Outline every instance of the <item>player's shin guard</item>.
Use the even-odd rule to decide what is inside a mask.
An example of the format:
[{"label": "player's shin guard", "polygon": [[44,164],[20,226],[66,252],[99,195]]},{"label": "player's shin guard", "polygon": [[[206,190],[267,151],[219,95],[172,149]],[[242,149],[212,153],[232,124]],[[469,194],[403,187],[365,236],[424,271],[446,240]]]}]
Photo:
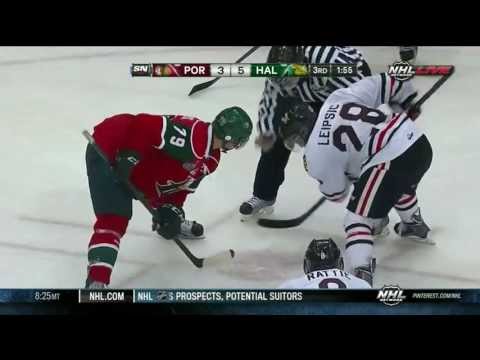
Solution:
[{"label": "player's shin guard", "polygon": [[94,226],[94,232],[90,240],[88,251],[88,271],[87,284],[97,282],[109,284],[112,271],[115,264],[120,244],[120,239],[125,234],[129,219],[125,217],[114,215],[98,215],[97,220]]},{"label": "player's shin guard", "polygon": [[352,273],[354,269],[360,266],[366,266],[370,264],[372,258],[373,248],[373,237],[371,229],[364,224],[353,224],[346,228],[346,241],[344,257],[345,265],[345,270]]},{"label": "player's shin guard", "polygon": [[358,275],[362,275],[361,277],[372,285],[373,269],[372,265],[373,245],[373,236],[374,220],[363,217],[349,211],[348,211],[344,222],[346,237],[346,242],[344,255],[345,271]]},{"label": "player's shin guard", "polygon": [[417,211],[418,207],[418,202],[415,194],[411,195],[412,194],[403,194],[397,202],[394,207],[402,221],[407,223],[411,221],[412,215]]}]

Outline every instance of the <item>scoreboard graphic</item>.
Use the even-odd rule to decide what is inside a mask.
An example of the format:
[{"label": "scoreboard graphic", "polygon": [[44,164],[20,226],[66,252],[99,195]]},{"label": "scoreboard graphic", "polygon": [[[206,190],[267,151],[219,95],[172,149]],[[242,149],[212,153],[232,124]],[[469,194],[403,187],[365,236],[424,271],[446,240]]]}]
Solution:
[{"label": "scoreboard graphic", "polygon": [[[130,68],[131,77],[266,77],[270,78],[275,77],[348,77],[358,75],[358,70],[356,64],[297,64],[275,63],[257,63],[253,64],[235,63],[202,64],[194,63],[133,63]],[[448,75],[452,73],[454,65],[411,65],[406,62],[398,62],[388,67],[388,74],[400,81],[407,80],[415,75]]]},{"label": "scoreboard graphic", "polygon": [[229,64],[169,64],[152,63],[144,64],[134,63],[131,67],[130,71],[132,77],[307,77],[311,76],[324,77],[345,77],[357,75],[357,69],[356,65],[350,64],[283,64],[279,63],[271,64],[266,63],[256,64],[239,64],[235,63]]}]

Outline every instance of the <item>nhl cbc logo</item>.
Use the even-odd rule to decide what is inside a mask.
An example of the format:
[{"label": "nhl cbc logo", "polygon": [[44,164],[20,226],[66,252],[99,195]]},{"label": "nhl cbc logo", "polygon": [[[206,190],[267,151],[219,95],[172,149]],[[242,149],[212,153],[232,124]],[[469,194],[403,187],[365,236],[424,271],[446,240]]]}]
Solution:
[{"label": "nhl cbc logo", "polygon": [[389,66],[388,72],[388,76],[389,75],[395,78],[396,80],[401,81],[409,80],[411,78],[415,75],[415,71],[412,65],[405,61],[399,61]]},{"label": "nhl cbc logo", "polygon": [[385,304],[385,305],[392,306],[400,304],[400,303],[407,298],[404,294],[403,296],[403,290],[397,285],[385,285],[379,291],[377,296],[377,300],[379,300]]}]

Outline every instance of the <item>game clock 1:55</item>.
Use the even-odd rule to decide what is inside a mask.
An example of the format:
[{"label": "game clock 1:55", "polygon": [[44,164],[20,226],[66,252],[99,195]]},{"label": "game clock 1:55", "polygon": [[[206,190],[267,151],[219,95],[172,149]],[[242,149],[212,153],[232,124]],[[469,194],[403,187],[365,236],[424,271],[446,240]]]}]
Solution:
[{"label": "game clock 1:55", "polygon": [[331,70],[332,72],[332,76],[336,76],[340,77],[347,76],[353,76],[357,74],[357,69],[355,65],[351,64],[346,64],[344,65],[333,65]]}]

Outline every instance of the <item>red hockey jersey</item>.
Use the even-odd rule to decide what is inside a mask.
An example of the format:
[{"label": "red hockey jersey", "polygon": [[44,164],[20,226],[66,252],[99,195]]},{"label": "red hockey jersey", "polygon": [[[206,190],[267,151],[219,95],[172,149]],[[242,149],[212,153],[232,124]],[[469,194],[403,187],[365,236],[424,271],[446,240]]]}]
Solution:
[{"label": "red hockey jersey", "polygon": [[106,154],[113,166],[118,152],[127,151],[134,152],[139,160],[130,173],[130,180],[135,187],[145,195],[153,207],[166,203],[171,203],[177,206],[182,207],[188,193],[193,192],[201,178],[215,171],[220,161],[220,150],[212,150],[213,137],[211,124],[204,122],[199,119],[181,115],[119,114],[106,119],[95,127],[93,136],[97,144]]}]

